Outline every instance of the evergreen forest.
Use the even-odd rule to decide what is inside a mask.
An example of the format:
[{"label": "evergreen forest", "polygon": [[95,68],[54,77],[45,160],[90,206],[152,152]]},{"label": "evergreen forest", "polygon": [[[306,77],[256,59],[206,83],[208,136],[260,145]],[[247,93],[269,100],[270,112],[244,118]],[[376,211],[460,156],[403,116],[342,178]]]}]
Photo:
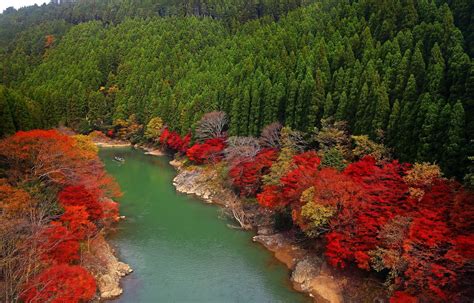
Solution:
[{"label": "evergreen forest", "polygon": [[244,1],[212,0],[98,1],[94,0],[62,1],[54,0],[49,4],[18,9],[9,8],[0,15],[0,99],[1,135],[7,135],[16,131],[65,125],[84,133],[108,128],[119,120],[134,116],[140,124],[146,125],[152,117],[161,116],[169,129],[182,134],[192,131],[204,113],[223,110],[229,117],[229,135],[258,136],[264,126],[276,122],[311,135],[321,127],[321,119],[331,118],[337,121],[346,121],[351,132],[356,135],[368,135],[372,140],[387,145],[401,161],[438,163],[446,175],[461,178],[469,171],[469,156],[473,155],[474,115],[474,77],[472,20],[474,3],[468,0],[319,0],[262,0]]}]

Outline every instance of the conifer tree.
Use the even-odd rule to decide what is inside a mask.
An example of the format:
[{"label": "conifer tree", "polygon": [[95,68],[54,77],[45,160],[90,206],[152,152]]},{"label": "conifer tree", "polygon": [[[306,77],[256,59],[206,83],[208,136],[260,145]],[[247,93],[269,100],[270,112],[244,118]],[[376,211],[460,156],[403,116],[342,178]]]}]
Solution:
[{"label": "conifer tree", "polygon": [[461,102],[459,100],[452,108],[450,118],[450,122],[448,125],[447,136],[444,141],[443,150],[443,167],[447,174],[459,176],[459,172],[463,170],[459,165],[464,150],[463,140],[464,136],[464,125],[465,121],[464,110]]},{"label": "conifer tree", "polygon": [[436,132],[436,128],[438,121],[439,110],[439,106],[437,102],[435,102],[428,105],[427,111],[425,116],[423,125],[422,125],[420,134],[419,141],[417,156],[417,161],[422,162],[427,162],[432,161],[436,159],[437,152],[434,148],[436,144],[436,138],[437,140]]}]

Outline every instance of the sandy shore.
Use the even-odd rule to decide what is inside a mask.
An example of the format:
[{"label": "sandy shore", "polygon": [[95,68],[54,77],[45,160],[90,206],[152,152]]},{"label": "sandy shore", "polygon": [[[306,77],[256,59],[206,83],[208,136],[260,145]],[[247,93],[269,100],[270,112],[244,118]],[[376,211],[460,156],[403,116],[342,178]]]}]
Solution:
[{"label": "sandy shore", "polygon": [[132,145],[130,143],[122,142],[95,142],[96,145],[100,147],[128,147]]}]

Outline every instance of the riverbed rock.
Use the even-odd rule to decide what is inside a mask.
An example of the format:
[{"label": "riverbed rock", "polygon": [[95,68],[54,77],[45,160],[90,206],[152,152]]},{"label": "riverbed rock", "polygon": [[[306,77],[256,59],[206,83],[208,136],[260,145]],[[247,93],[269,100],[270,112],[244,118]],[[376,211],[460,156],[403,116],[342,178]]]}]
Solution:
[{"label": "riverbed rock", "polygon": [[297,262],[295,268],[292,273],[291,279],[294,282],[301,284],[304,290],[308,290],[310,287],[310,281],[319,274],[320,270],[320,264],[319,260],[313,260],[310,258],[305,258],[302,260]]},{"label": "riverbed rock", "polygon": [[119,296],[123,291],[120,285],[120,279],[133,271],[129,265],[119,261],[118,260],[113,249],[106,241],[102,235],[98,235],[97,237],[91,240],[88,251],[84,253],[83,260],[84,258],[84,265],[95,277],[97,282],[98,292],[101,299],[110,299]]}]

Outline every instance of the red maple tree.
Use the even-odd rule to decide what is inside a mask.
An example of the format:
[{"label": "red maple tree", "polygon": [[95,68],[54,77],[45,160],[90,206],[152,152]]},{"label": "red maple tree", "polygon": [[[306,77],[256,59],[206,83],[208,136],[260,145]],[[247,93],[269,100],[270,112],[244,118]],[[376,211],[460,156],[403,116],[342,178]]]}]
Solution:
[{"label": "red maple tree", "polygon": [[61,264],[47,268],[35,277],[24,288],[21,298],[25,303],[34,302],[69,303],[86,302],[90,300],[94,297],[96,290],[96,283],[93,276],[87,270],[80,266]]},{"label": "red maple tree", "polygon": [[222,153],[225,147],[225,138],[215,138],[213,139],[207,139],[204,143],[200,144],[199,143],[195,144],[187,150],[186,154],[189,159],[190,160],[197,164],[210,163],[214,163],[219,161],[223,158]]},{"label": "red maple tree", "polygon": [[262,176],[267,173],[273,163],[277,158],[278,154],[276,150],[272,149],[264,149],[258,153],[254,159],[242,162],[232,167],[229,172],[229,177],[231,178],[233,187],[237,190],[242,197],[254,197],[260,188],[262,181]]}]

